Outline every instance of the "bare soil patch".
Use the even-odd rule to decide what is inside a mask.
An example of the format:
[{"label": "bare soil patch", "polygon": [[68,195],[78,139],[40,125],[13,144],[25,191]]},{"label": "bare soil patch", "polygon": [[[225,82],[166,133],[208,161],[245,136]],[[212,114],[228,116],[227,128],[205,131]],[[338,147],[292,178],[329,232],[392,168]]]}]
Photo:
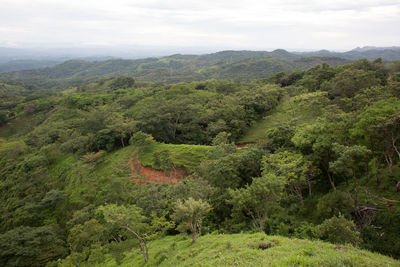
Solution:
[{"label": "bare soil patch", "polygon": [[131,176],[135,183],[140,184],[163,184],[167,183],[174,184],[181,182],[188,174],[184,168],[176,168],[175,170],[171,170],[169,175],[163,171],[155,169],[149,166],[145,166],[141,164],[136,155],[134,159],[130,156],[128,163],[130,169],[132,173]]}]

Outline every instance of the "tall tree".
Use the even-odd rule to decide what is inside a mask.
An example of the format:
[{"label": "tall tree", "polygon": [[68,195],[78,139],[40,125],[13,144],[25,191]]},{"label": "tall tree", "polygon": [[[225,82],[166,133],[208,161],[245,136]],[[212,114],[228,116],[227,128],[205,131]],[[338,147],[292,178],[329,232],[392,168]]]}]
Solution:
[{"label": "tall tree", "polygon": [[233,205],[233,213],[244,213],[252,219],[254,225],[260,232],[264,231],[264,225],[265,221],[279,206],[279,202],[283,194],[285,182],[282,178],[270,173],[264,173],[263,177],[253,178],[252,183],[244,188],[234,190],[230,189],[229,191],[231,199],[227,201]]},{"label": "tall tree", "polygon": [[330,164],[330,168],[331,168],[333,172],[349,177],[352,177],[354,185],[354,205],[357,209],[359,203],[358,202],[358,196],[359,180],[363,172],[363,168],[367,165],[367,156],[370,151],[366,147],[355,145],[349,147],[337,144],[335,146],[335,151],[339,156],[335,161]]},{"label": "tall tree", "polygon": [[304,199],[302,191],[306,187],[308,187],[310,197],[312,193],[311,180],[315,175],[316,171],[311,162],[305,159],[305,158],[302,154],[288,151],[278,153],[269,155],[264,158],[265,162],[264,171],[272,173],[282,178],[288,186],[290,192],[294,193],[298,197],[300,201],[302,206],[304,206]]},{"label": "tall tree", "polygon": [[154,216],[151,224],[146,223],[146,217],[142,215],[142,210],[138,207],[134,205],[120,206],[113,204],[108,205],[99,207],[98,210],[104,217],[105,221],[111,224],[119,227],[126,230],[134,235],[138,239],[141,252],[142,252],[145,262],[147,262],[149,258],[148,249],[148,241],[155,238],[159,235],[163,233],[168,229],[172,227],[171,222],[166,221],[164,217],[158,218]]},{"label": "tall tree", "polygon": [[389,172],[392,173],[392,169],[394,160],[394,156],[396,153],[400,160],[400,150],[399,146],[400,132],[400,100],[396,98],[392,97],[377,102],[373,105],[365,109],[366,110],[359,115],[359,121],[350,132],[352,137],[362,141],[361,143],[370,147],[373,153],[380,153],[384,158],[387,163]]},{"label": "tall tree", "polygon": [[204,215],[208,213],[211,209],[211,207],[207,202],[200,199],[196,200],[191,197],[190,196],[187,200],[183,201],[179,200],[175,206],[174,213],[171,217],[178,223],[180,223],[178,227],[181,231],[190,230],[192,234],[192,242],[195,243],[199,235],[201,234],[202,222]]}]

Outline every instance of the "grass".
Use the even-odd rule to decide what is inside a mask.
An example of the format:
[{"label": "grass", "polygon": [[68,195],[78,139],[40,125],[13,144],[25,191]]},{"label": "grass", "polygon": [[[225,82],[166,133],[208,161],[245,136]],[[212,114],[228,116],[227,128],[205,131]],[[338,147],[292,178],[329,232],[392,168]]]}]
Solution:
[{"label": "grass", "polygon": [[[223,235],[211,234],[200,237],[197,243],[192,244],[191,239],[182,235],[174,236],[170,236],[154,241],[149,244],[149,263],[145,264],[142,256],[139,251],[135,249],[127,253],[120,266],[242,266],[400,266],[400,262],[389,257],[348,246],[340,246],[320,241],[315,241],[296,239],[291,239],[279,236],[267,236],[258,232],[257,234],[241,234]],[[105,257],[109,259],[107,263],[101,266],[118,266],[111,257]]]},{"label": "grass", "polygon": [[177,145],[173,144],[154,143],[140,149],[138,154],[138,158],[141,163],[146,166],[150,166],[154,167],[154,159],[153,157],[154,153],[159,152],[165,150],[169,151],[172,160],[175,166],[179,167],[184,166],[189,172],[193,170],[198,167],[201,161],[207,158],[207,153],[211,148],[210,146],[198,145],[191,145],[181,144]]},{"label": "grass", "polygon": [[98,165],[96,169],[96,175],[104,177],[116,177],[114,176],[123,177],[130,177],[130,172],[129,168],[128,163],[130,157],[134,158],[135,156],[136,146],[130,145],[107,154],[102,158]]},{"label": "grass", "polygon": [[315,111],[308,109],[302,109],[299,104],[294,102],[293,99],[287,95],[282,98],[281,102],[272,114],[265,117],[253,124],[251,128],[247,132],[237,143],[252,143],[256,142],[261,139],[265,139],[266,135],[266,131],[270,128],[285,124],[290,124],[296,126],[311,122],[316,116]]}]

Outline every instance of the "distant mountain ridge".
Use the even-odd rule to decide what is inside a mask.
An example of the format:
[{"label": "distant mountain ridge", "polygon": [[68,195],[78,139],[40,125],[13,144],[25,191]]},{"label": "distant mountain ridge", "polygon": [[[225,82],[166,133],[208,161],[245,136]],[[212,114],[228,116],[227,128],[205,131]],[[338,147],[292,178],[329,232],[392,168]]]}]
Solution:
[{"label": "distant mountain ridge", "polygon": [[48,88],[61,88],[82,82],[97,79],[101,77],[112,77],[127,74],[133,76],[138,80],[147,81],[174,83],[184,81],[216,79],[239,80],[246,80],[254,78],[264,78],[279,72],[308,68],[323,63],[334,65],[347,64],[349,60],[327,56],[320,57],[299,55],[279,49],[271,52],[261,51],[223,51],[210,54],[198,55],[185,55],[179,54],[158,58],[130,59],[113,59],[102,61],[70,60],[51,67],[10,72],[0,74],[0,79],[16,81]]},{"label": "distant mountain ridge", "polygon": [[400,46],[383,47],[369,46],[366,46],[362,47],[358,47],[350,51],[363,52],[373,50],[379,50],[377,51],[388,50],[396,50],[394,51],[400,50]]},{"label": "distant mountain ridge", "polygon": [[349,51],[345,52],[334,52],[326,50],[323,50],[311,52],[299,52],[295,54],[306,56],[326,56],[337,57],[349,60],[356,60],[363,59],[374,60],[378,58],[381,58],[386,61],[395,61],[400,60],[400,46],[384,47],[365,46],[361,48],[359,47]]},{"label": "distant mountain ridge", "polygon": [[[364,47],[341,53],[324,50],[312,52],[289,52],[280,48],[271,52],[242,50],[241,51],[229,50],[203,55],[178,54],[162,57],[151,57],[139,59],[71,60],[60,63],[53,61],[18,61],[8,64],[0,64],[0,80],[7,80],[16,81],[48,88],[62,88],[83,82],[97,79],[101,77],[110,77],[122,75],[129,75],[134,76],[136,80],[159,82],[174,83],[184,81],[215,79],[240,80],[246,80],[254,78],[264,78],[276,73],[309,68],[318,64],[325,63],[332,65],[341,65],[355,60],[364,59],[373,60],[380,58],[386,61],[400,60],[400,47],[381,48],[377,47]],[[24,70],[24,66],[34,66],[32,69]],[[12,72],[5,72],[12,69]]]}]

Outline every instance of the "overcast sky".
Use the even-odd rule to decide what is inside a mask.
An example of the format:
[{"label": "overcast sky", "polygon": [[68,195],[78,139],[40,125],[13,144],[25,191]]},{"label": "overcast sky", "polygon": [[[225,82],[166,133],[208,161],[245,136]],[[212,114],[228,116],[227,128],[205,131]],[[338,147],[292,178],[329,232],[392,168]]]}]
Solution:
[{"label": "overcast sky", "polygon": [[358,46],[372,45],[377,46],[389,46],[400,45],[400,0],[345,0],[223,0],[69,0],[0,0],[0,46],[20,47],[25,46],[53,46],[63,47],[72,46],[109,45],[113,46],[126,45],[169,47],[205,47],[211,49],[235,49],[268,50],[279,48],[294,50],[315,49],[348,50]]}]

